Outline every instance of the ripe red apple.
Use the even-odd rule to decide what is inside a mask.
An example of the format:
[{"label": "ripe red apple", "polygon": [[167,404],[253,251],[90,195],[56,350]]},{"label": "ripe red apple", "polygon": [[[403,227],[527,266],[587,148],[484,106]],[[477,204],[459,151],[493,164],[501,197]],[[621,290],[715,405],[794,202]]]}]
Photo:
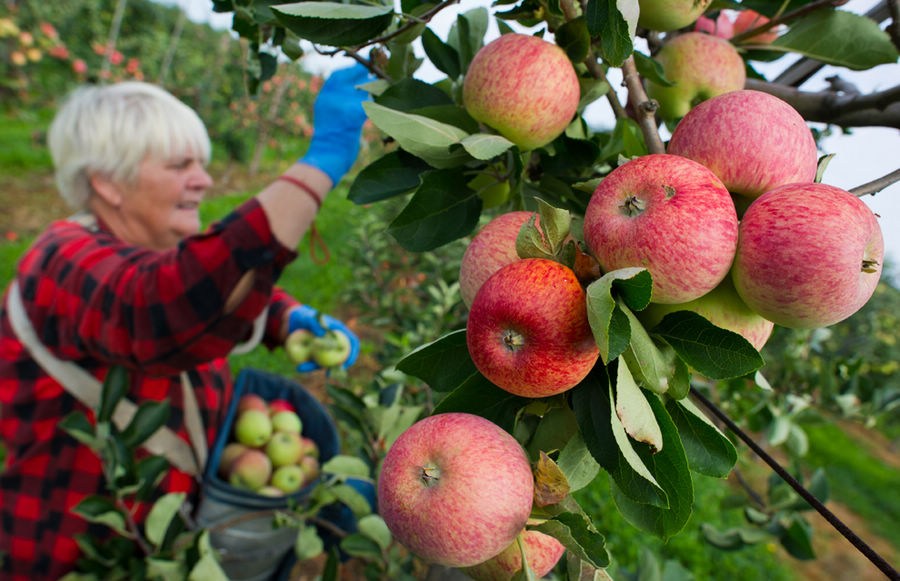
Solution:
[{"label": "ripe red apple", "polygon": [[698,17],[693,30],[699,32],[704,32],[720,38],[727,39],[731,38],[734,34],[733,27],[733,23],[726,12],[722,9],[715,20],[705,16]]},{"label": "ripe red apple", "polygon": [[221,477],[227,479],[232,470],[233,463],[242,453],[250,448],[238,442],[229,442],[223,449],[219,462],[218,473]]},{"label": "ripe red apple", "polygon": [[312,354],[312,348],[315,336],[312,332],[306,329],[296,329],[289,334],[285,340],[284,347],[287,354],[291,361],[297,364],[303,363],[309,360]]},{"label": "ripe red apple", "polygon": [[275,468],[296,463],[301,459],[304,448],[300,437],[298,433],[281,431],[274,433],[265,446],[265,452]]},{"label": "ripe red apple", "polygon": [[267,484],[272,474],[272,465],[270,459],[261,449],[248,449],[233,462],[229,480],[231,485],[251,490],[258,490]]},{"label": "ripe red apple", "polygon": [[467,567],[486,561],[506,548],[524,528],[532,508],[533,492],[533,477],[528,457],[518,442],[497,425],[479,416],[465,413],[447,413],[428,417],[415,423],[400,435],[388,451],[381,467],[377,489],[379,512],[395,538],[416,555],[429,562],[452,567]]},{"label": "ripe red apple", "polygon": [[531,150],[547,144],[561,134],[573,119],[580,99],[580,89],[577,75],[572,63],[564,51],[555,44],[531,35],[507,33],[492,41],[479,50],[471,62],[463,82],[463,100],[465,108],[473,118],[488,125],[524,150]]},{"label": "ripe red apple", "polygon": [[468,245],[461,260],[459,276],[460,294],[465,305],[470,307],[479,288],[491,275],[502,267],[519,259],[516,249],[516,239],[523,225],[537,213],[526,211],[511,211],[496,216],[481,228]]},{"label": "ripe red apple", "polygon": [[265,412],[268,412],[268,405],[265,399],[257,394],[250,393],[242,396],[239,400],[236,410],[236,414],[239,415],[250,409],[254,409]]},{"label": "ripe red apple", "polygon": [[789,183],[814,181],[817,169],[818,155],[815,140],[803,117],[790,105],[777,97],[756,90],[739,90],[713,97],[695,106],[676,126],[667,149],[668,153],[689,158],[703,164],[715,173],[731,192],[754,199],[767,191]]},{"label": "ripe red apple", "polygon": [[728,273],[737,244],[738,226],[737,214],[729,192],[717,177],[707,168],[686,158],[665,154],[652,154],[633,159],[610,172],[600,183],[590,199],[584,218],[585,242],[605,272],[628,267],[646,267],[654,280],[651,301],[662,303],[682,303],[696,299],[715,288]]},{"label": "ripe red apple", "polygon": [[736,290],[748,306],[776,324],[792,328],[812,328],[828,326],[845,319],[860,309],[872,295],[882,272],[884,249],[883,236],[877,220],[871,209],[855,196],[839,188],[823,184],[810,183],[785,185],[761,196],[748,208],[741,221],[739,241],[732,274]]},{"label": "ripe red apple", "polygon": [[314,440],[306,436],[301,436],[301,440],[303,444],[303,456],[311,456],[317,458],[319,457],[319,451],[318,446]]},{"label": "ripe red apple", "polygon": [[256,448],[263,446],[267,443],[273,432],[271,419],[267,411],[263,411],[256,409],[248,409],[237,416],[234,427],[234,433],[237,441],[249,447]]},{"label": "ripe red apple", "polygon": [[282,410],[271,415],[272,424],[274,432],[289,432],[299,435],[302,430],[302,421],[297,413],[291,410]]},{"label": "ripe red apple", "polygon": [[773,332],[774,324],[748,307],[736,292],[730,276],[726,276],[718,286],[706,294],[692,301],[680,304],[651,304],[644,310],[635,314],[647,329],[652,329],[669,313],[684,310],[692,311],[702,316],[716,326],[738,333],[750,342],[757,350],[761,350]]},{"label": "ripe red apple", "polygon": [[351,345],[349,337],[344,333],[337,330],[327,330],[323,336],[315,337],[312,344],[312,358],[315,363],[321,367],[326,368],[333,368],[341,365],[349,358],[351,351]]},{"label": "ripe red apple", "polygon": [[295,464],[281,466],[275,469],[271,477],[271,485],[285,493],[292,493],[297,491],[303,486],[305,479],[303,471],[301,467]]},{"label": "ripe red apple", "polygon": [[[751,9],[747,9],[738,13],[733,25],[733,35],[737,35],[749,30],[757,28],[769,22],[768,18]],[[766,31],[744,39],[740,44],[769,44],[775,40],[778,36],[777,26]]]},{"label": "ripe red apple", "polygon": [[665,32],[676,30],[694,23],[706,10],[712,0],[639,0],[639,9],[638,26],[654,31]]},{"label": "ripe red apple", "polygon": [[663,67],[666,77],[676,84],[668,87],[651,82],[647,84],[648,95],[659,103],[659,113],[663,118],[673,120],[683,117],[697,104],[712,97],[743,88],[746,80],[746,71],[744,61],[733,45],[726,40],[700,32],[690,32],[676,36],[666,42],[654,58]]},{"label": "ripe red apple", "polygon": [[[538,531],[526,530],[522,534],[527,562],[535,577],[542,578],[550,572],[565,552],[565,547],[556,538]],[[510,581],[516,573],[522,569],[522,559],[518,541],[514,540],[508,547],[495,556],[481,564],[462,569],[464,573],[476,581]]]},{"label": "ripe red apple", "polygon": [[275,399],[268,402],[268,408],[271,416],[273,416],[277,413],[282,411],[286,411],[297,412],[294,406],[289,400],[278,398],[280,399]]},{"label": "ripe red apple", "polygon": [[503,267],[486,280],[475,296],[468,318],[466,335],[468,350],[477,369],[496,386],[516,395],[535,398],[551,396],[572,388],[584,378],[596,362],[599,354],[587,317],[585,292],[574,272],[568,267],[549,259],[532,258],[519,260]]},{"label": "ripe red apple", "polygon": [[316,456],[303,456],[300,460],[298,464],[303,471],[304,477],[304,485],[309,483],[317,478],[320,473],[320,464]]}]

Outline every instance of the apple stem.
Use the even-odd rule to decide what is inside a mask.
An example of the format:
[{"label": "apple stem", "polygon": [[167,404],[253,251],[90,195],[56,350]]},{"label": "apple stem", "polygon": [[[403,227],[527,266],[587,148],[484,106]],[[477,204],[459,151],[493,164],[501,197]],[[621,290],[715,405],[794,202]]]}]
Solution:
[{"label": "apple stem", "polygon": [[640,214],[644,211],[644,204],[640,199],[633,195],[627,195],[624,201],[620,206],[623,211],[623,213],[630,217],[636,216]]},{"label": "apple stem", "polygon": [[503,337],[503,342],[509,351],[516,351],[524,345],[524,338],[521,333],[510,330],[505,330]]},{"label": "apple stem", "polygon": [[869,273],[874,273],[878,272],[878,267],[879,263],[877,260],[865,259],[862,262],[862,272]]},{"label": "apple stem", "polygon": [[421,475],[420,477],[423,483],[427,487],[431,487],[435,485],[439,482],[441,476],[441,472],[439,468],[433,465],[426,465],[421,468]]}]

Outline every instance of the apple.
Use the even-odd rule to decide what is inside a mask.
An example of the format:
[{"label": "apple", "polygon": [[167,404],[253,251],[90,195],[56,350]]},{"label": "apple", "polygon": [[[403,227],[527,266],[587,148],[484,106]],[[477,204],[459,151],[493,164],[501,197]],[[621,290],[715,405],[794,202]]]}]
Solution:
[{"label": "apple", "polygon": [[250,448],[238,442],[230,442],[224,446],[219,462],[218,470],[218,474],[226,479],[231,472],[234,461],[244,452]]},{"label": "apple", "polygon": [[747,210],[741,222],[739,241],[732,274],[736,290],[749,307],[776,324],[791,328],[813,328],[829,326],[845,319],[860,309],[873,294],[881,275],[884,255],[884,242],[880,226],[871,209],[857,197],[839,188],[825,184],[807,183],[785,185],[760,196]]},{"label": "apple", "polygon": [[302,430],[302,421],[297,413],[291,410],[285,410],[274,413],[271,417],[273,431],[278,432],[287,432],[294,433],[299,435]]},{"label": "apple", "polygon": [[268,484],[257,490],[256,489],[256,493],[263,496],[272,497],[279,497],[284,496],[285,492],[278,488],[270,484]]},{"label": "apple", "polygon": [[516,251],[516,239],[523,225],[533,216],[537,216],[536,212],[522,211],[512,211],[497,215],[479,230],[465,249],[461,262],[459,274],[460,294],[465,305],[470,307],[477,291],[488,278],[501,267],[520,259]]},{"label": "apple", "polygon": [[[527,562],[535,578],[542,578],[550,573],[565,551],[565,547],[556,538],[541,532],[532,530],[525,530],[522,535]],[[516,573],[522,569],[522,558],[518,540],[514,540],[511,544],[497,555],[483,563],[461,570],[468,576],[477,581],[511,581]]]},{"label": "apple", "polygon": [[726,276],[718,286],[701,297],[682,304],[651,304],[645,309],[636,313],[637,317],[647,329],[652,329],[669,313],[684,310],[695,312],[717,326],[740,334],[752,344],[757,350],[761,350],[773,332],[774,324],[748,307],[740,297],[735,289],[730,276]]},{"label": "apple", "polygon": [[285,493],[291,493],[295,492],[301,488],[305,481],[303,470],[299,465],[293,464],[277,467],[271,477],[271,485]]},{"label": "apple", "polygon": [[469,413],[445,413],[427,417],[415,423],[398,437],[385,456],[378,479],[377,496],[379,512],[396,540],[425,561],[450,567],[468,567],[484,562],[506,548],[524,528],[532,508],[534,484],[528,457],[518,442],[508,433],[487,419]]},{"label": "apple", "polygon": [[467,320],[466,335],[468,350],[476,367],[492,383],[514,395],[537,398],[559,394],[575,386],[585,377],[597,361],[599,354],[587,317],[585,292],[574,272],[569,268],[555,261],[541,258],[530,258],[516,261],[501,268],[482,285],[475,297]]},{"label": "apple", "polygon": [[755,199],[767,191],[789,183],[815,181],[818,161],[818,154],[814,138],[804,119],[791,105],[776,97],[760,91],[742,89],[713,97],[697,105],[678,123],[669,142],[667,153],[692,159],[712,170],[732,193]]},{"label": "apple", "polygon": [[299,434],[292,432],[286,432],[283,431],[274,433],[265,446],[265,452],[275,468],[290,464],[295,464],[301,459],[304,447]]},{"label": "apple", "polygon": [[733,45],[726,40],[700,32],[688,32],[677,36],[666,42],[654,58],[662,67],[667,78],[675,84],[667,87],[653,82],[647,82],[647,94],[659,103],[659,115],[665,119],[675,120],[685,116],[695,105],[707,99],[728,92],[743,89],[746,79],[746,71],[744,61]]},{"label": "apple", "polygon": [[316,456],[306,455],[301,458],[298,464],[302,469],[305,477],[304,484],[306,484],[316,479],[320,473],[320,463]]},{"label": "apple", "polygon": [[706,10],[712,0],[639,0],[639,15],[637,23],[639,27],[645,28],[653,31],[664,32],[673,31],[687,26],[695,22]]},{"label": "apple", "polygon": [[312,354],[312,348],[315,336],[312,332],[306,329],[296,329],[289,334],[285,340],[284,347],[291,361],[297,364],[303,363],[309,360]]},{"label": "apple", "polygon": [[[747,9],[738,13],[733,24],[733,35],[741,34],[749,30],[757,28],[769,22],[768,18],[751,9]],[[766,31],[747,38],[741,41],[741,44],[771,44],[778,36],[777,26]]]},{"label": "apple", "polygon": [[268,402],[268,407],[270,415],[274,415],[279,412],[284,411],[297,412],[292,402],[286,399],[278,398]]},{"label": "apple", "polygon": [[306,436],[301,436],[301,441],[303,444],[303,456],[311,456],[315,458],[319,458],[319,451],[318,446],[314,440]]},{"label": "apple", "polygon": [[465,109],[475,119],[493,128],[523,150],[532,150],[547,144],[561,134],[573,119],[578,107],[580,96],[578,77],[572,63],[564,51],[555,44],[531,35],[507,32],[480,49],[471,61],[463,83],[463,101]]},{"label": "apple", "polygon": [[258,490],[267,484],[272,474],[273,467],[269,458],[262,450],[252,448],[247,450],[236,459],[232,465],[229,477],[229,483],[237,487],[253,490]]},{"label": "apple", "polygon": [[332,329],[325,332],[325,334],[314,339],[312,346],[312,360],[321,367],[326,368],[331,368],[340,366],[349,358],[351,351],[351,343],[349,337],[344,333],[340,331]]},{"label": "apple", "polygon": [[510,184],[507,178],[497,175],[493,172],[484,171],[480,173],[466,184],[479,195],[482,201],[482,209],[488,209],[493,208],[501,205],[508,200],[510,192]]},{"label": "apple", "polygon": [[643,267],[649,271],[653,280],[651,301],[661,303],[683,303],[696,299],[715,288],[729,272],[737,244],[738,228],[737,213],[728,190],[710,170],[698,163],[685,158],[667,154],[651,154],[632,159],[610,172],[595,189],[586,209],[583,226],[585,242],[604,272],[630,267]]},{"label": "apple", "polygon": [[250,409],[255,409],[261,411],[268,412],[268,405],[264,398],[257,394],[249,393],[240,397],[236,410],[236,414],[239,415]]},{"label": "apple", "polygon": [[715,20],[705,16],[698,17],[694,27],[694,31],[706,33],[720,38],[729,39],[734,35],[733,24],[726,11],[720,10],[718,15]]},{"label": "apple", "polygon": [[234,430],[235,437],[237,441],[249,447],[256,448],[263,446],[267,443],[273,432],[271,419],[268,413],[257,409],[249,409],[238,415],[235,423]]}]

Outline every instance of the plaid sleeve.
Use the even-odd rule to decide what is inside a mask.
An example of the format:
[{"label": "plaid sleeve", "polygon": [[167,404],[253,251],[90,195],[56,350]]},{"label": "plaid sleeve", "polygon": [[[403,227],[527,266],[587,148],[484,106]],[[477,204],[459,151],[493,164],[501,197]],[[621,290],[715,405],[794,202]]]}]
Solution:
[{"label": "plaid sleeve", "polygon": [[263,344],[270,349],[274,349],[282,346],[285,338],[285,330],[286,332],[285,320],[289,311],[300,304],[297,300],[290,295],[282,288],[276,287],[273,292],[272,299],[269,309],[265,334],[263,340]]},{"label": "plaid sleeve", "polygon": [[[256,200],[250,200],[205,233],[186,239],[177,249],[161,253],[129,246],[106,232],[93,233],[69,222],[58,225],[20,262],[19,279],[30,317],[46,345],[64,359],[90,358],[166,375],[226,355],[234,345],[248,336],[254,319],[272,299],[274,283],[283,269],[297,254],[281,245],[272,235],[264,211]],[[225,313],[226,302],[241,278],[252,272],[252,290],[233,312]]]}]

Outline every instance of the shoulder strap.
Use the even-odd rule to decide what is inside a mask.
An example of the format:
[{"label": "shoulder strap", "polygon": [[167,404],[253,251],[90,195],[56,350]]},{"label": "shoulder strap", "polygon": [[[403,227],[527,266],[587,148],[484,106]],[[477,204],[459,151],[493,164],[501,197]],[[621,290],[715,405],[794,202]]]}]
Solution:
[{"label": "shoulder strap", "polygon": [[[91,409],[98,409],[102,385],[99,380],[74,363],[58,359],[41,343],[25,312],[17,282],[14,280],[10,286],[7,301],[12,327],[35,361],[52,377],[71,394]],[[149,438],[142,446],[153,454],[166,457],[176,468],[193,476],[201,476],[203,468],[203,464],[188,444],[169,428],[163,426]],[[202,437],[202,424],[193,391],[182,376],[186,416],[195,415],[196,419],[188,421],[189,434],[196,445],[193,432],[197,431],[196,421],[200,422],[199,433]],[[138,408],[131,400],[123,399],[114,411],[113,420],[119,429],[124,429],[130,422]],[[205,462],[206,451],[204,446],[202,456]],[[194,428],[189,427],[191,423],[195,424]]]}]

